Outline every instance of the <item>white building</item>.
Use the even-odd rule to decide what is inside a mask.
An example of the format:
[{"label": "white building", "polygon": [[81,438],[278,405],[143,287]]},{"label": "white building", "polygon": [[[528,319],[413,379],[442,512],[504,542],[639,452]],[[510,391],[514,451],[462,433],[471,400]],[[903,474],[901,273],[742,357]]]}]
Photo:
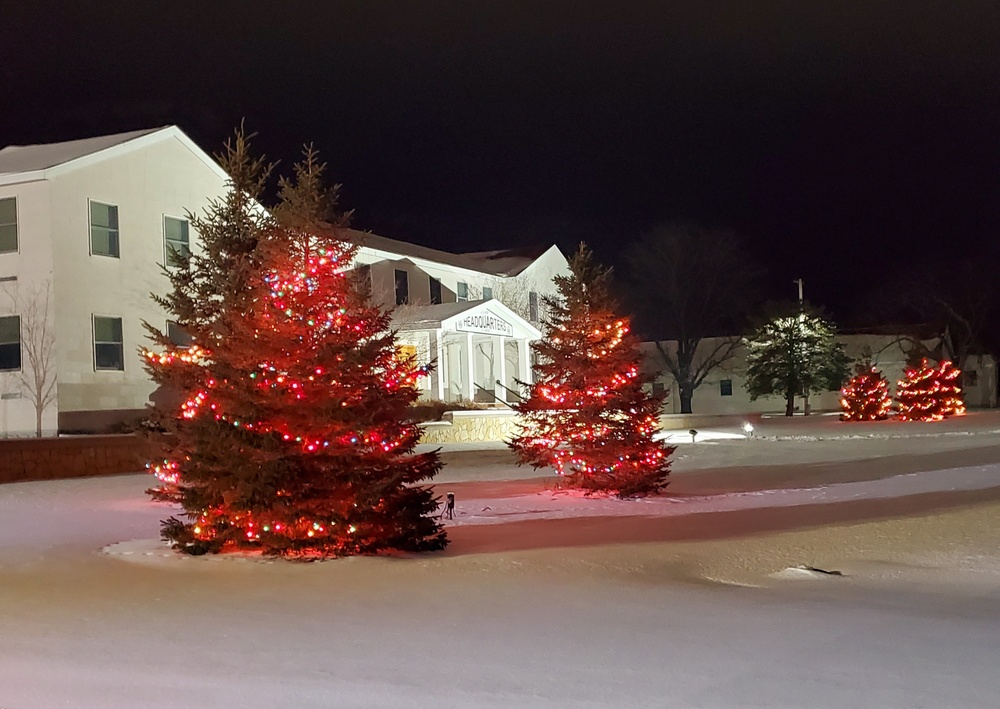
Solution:
[{"label": "white building", "polygon": [[[42,432],[103,429],[115,422],[134,417],[148,405],[154,386],[142,366],[138,352],[147,342],[142,321],[169,328],[167,317],[150,298],[151,292],[164,293],[169,285],[160,268],[174,248],[198,250],[198,238],[184,215],[202,212],[210,200],[225,193],[227,176],[217,163],[177,127],[167,127],[46,145],[12,146],[0,150],[0,435],[31,435],[36,427],[32,383],[37,372],[45,384],[54,383],[52,402],[42,411]],[[396,312],[402,339],[422,361],[436,360],[439,371],[422,383],[427,398],[483,400],[506,396],[500,383],[511,386],[514,378],[527,380],[527,343],[537,337],[542,297],[553,292],[552,276],[567,271],[566,260],[555,246],[539,253],[503,252],[452,254],[353,231],[349,236],[363,243],[357,262],[370,270],[374,296],[387,304],[405,304]],[[49,363],[32,366],[47,349],[52,351]]]},{"label": "white building", "polygon": [[363,244],[356,261],[370,271],[373,298],[384,306],[395,307],[394,322],[401,343],[423,364],[435,362],[435,372],[421,380],[422,398],[446,401],[472,401],[491,404],[517,400],[518,382],[530,381],[529,343],[541,336],[538,328],[544,313],[544,299],[555,294],[554,276],[569,274],[567,260],[557,247],[453,254],[354,231],[351,238]]},{"label": "white building", "polygon": [[[726,415],[761,413],[784,414],[786,401],[781,396],[767,396],[751,401],[746,388],[746,350],[741,345],[725,364],[709,373],[693,394],[692,409],[693,414]],[[894,396],[897,382],[903,378],[909,356],[910,343],[900,336],[873,334],[843,334],[836,339],[844,344],[848,355],[853,359],[860,359],[865,352],[871,351],[873,361],[889,382],[890,395]],[[963,394],[967,406],[987,407],[996,405],[996,367],[992,356],[969,357],[963,376]],[[644,370],[655,375],[650,387],[669,392],[663,412],[670,414],[680,414],[680,401],[677,383],[664,368],[662,358],[653,342],[645,342],[641,345],[644,356]],[[817,392],[810,396],[810,409],[814,412],[839,411],[840,392]],[[723,338],[708,338],[702,341],[699,352],[711,352]],[[923,340],[923,346],[932,351],[940,346],[940,337]],[[668,352],[676,350],[676,341],[661,342]],[[796,400],[796,413],[803,413],[804,401],[800,396]]]}]

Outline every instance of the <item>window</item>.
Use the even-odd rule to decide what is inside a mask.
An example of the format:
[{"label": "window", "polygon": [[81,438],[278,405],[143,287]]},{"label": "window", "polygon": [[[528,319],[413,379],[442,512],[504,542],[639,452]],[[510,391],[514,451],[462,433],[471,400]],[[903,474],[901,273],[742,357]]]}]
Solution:
[{"label": "window", "polygon": [[663,382],[658,381],[654,381],[651,386],[652,394],[655,395],[659,395],[663,393],[665,388]]},{"label": "window", "polygon": [[467,301],[469,296],[468,291],[468,284],[464,282],[458,282],[456,292],[456,300],[460,302]]},{"label": "window", "polygon": [[164,225],[165,263],[168,267],[183,266],[183,259],[190,255],[189,231],[189,224],[187,220],[164,216]]},{"label": "window", "polygon": [[179,347],[189,347],[193,342],[193,338],[177,323],[173,321],[167,321],[167,329],[166,334],[172,344]]},{"label": "window", "polygon": [[529,309],[529,320],[532,322],[539,322],[539,300],[537,292],[532,291],[528,293]]},{"label": "window", "polygon": [[90,206],[90,219],[91,251],[92,255],[100,255],[119,258],[119,234],[118,207],[91,201]]},{"label": "window", "polygon": [[396,305],[402,305],[407,304],[409,300],[408,293],[408,273],[403,270],[395,269],[394,273],[395,289],[395,301]]},{"label": "window", "polygon": [[16,198],[12,197],[10,198],[0,199],[0,253],[11,252],[16,252],[18,248],[17,213]]},{"label": "window", "polygon": [[94,316],[93,321],[95,364],[95,370],[113,370],[124,371],[122,325],[122,318]]},{"label": "window", "polygon": [[372,285],[371,264],[362,264],[355,267],[356,285],[362,295],[367,299],[371,297],[372,289]]},{"label": "window", "polygon": [[488,300],[493,298],[493,291],[491,287],[486,287],[484,286],[482,290],[483,295],[482,296],[483,300]]},{"label": "window", "polygon": [[732,396],[733,392],[732,381],[731,379],[720,380],[720,396]]},{"label": "window", "polygon": [[978,384],[978,372],[975,370],[967,370],[963,372],[963,385],[967,387],[976,387]]},{"label": "window", "polygon": [[21,370],[20,316],[0,316],[0,371]]},{"label": "window", "polygon": [[442,304],[442,287],[440,279],[432,277],[429,277],[429,282],[430,304]]}]

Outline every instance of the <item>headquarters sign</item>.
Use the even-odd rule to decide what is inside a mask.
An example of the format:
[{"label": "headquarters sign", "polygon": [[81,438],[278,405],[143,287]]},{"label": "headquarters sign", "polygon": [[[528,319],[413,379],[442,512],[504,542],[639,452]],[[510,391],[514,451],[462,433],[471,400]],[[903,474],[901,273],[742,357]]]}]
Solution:
[{"label": "headquarters sign", "polygon": [[513,325],[489,311],[482,311],[477,313],[469,313],[459,318],[455,325],[457,331],[513,337]]}]

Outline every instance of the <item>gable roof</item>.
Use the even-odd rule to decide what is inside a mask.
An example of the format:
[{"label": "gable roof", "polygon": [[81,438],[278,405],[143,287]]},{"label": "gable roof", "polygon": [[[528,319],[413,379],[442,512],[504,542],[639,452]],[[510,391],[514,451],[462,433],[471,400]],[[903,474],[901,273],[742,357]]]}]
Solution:
[{"label": "gable roof", "polygon": [[402,307],[393,312],[392,326],[400,331],[437,329],[438,328],[463,330],[464,328],[455,326],[459,315],[493,311],[494,316],[498,315],[514,328],[515,336],[526,336],[532,339],[538,339],[541,335],[537,327],[523,318],[500,301],[495,299],[482,300]]},{"label": "gable roof", "polygon": [[0,149],[0,174],[8,174],[44,170],[109,148],[164,129],[161,127],[55,143],[28,145],[12,145]]},{"label": "gable roof", "polygon": [[346,237],[361,246],[405,257],[422,259],[454,266],[478,272],[500,276],[513,276],[522,272],[551,247],[540,247],[529,249],[516,249],[456,254],[393,239],[368,232],[363,232],[351,229]]},{"label": "gable roof", "polygon": [[47,179],[63,172],[86,166],[95,162],[166,140],[176,139],[219,177],[228,181],[228,176],[219,164],[176,126],[172,125],[56,143],[20,146],[14,145],[0,149],[0,184]]},{"label": "gable roof", "polygon": [[512,276],[519,274],[549,250],[553,246],[533,246],[480,252],[472,252],[461,254],[465,258],[482,263],[484,268],[489,268],[491,272],[501,275]]}]

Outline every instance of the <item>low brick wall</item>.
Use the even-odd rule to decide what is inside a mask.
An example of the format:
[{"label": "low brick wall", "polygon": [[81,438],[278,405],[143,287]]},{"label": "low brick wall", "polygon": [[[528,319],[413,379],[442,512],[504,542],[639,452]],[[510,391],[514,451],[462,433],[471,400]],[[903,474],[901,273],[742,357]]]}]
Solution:
[{"label": "low brick wall", "polygon": [[708,429],[715,428],[740,428],[746,421],[758,426],[763,417],[763,413],[747,413],[745,414],[669,414],[661,415],[660,419],[661,429],[668,430]]},{"label": "low brick wall", "polygon": [[424,432],[420,442],[433,444],[446,443],[507,441],[517,433],[517,413],[508,409],[455,411],[445,413],[442,421],[428,422],[421,424]]},{"label": "low brick wall", "polygon": [[147,443],[135,435],[96,435],[53,438],[32,438],[0,440],[0,483],[36,480],[47,480],[132,473],[144,470],[147,459]]}]

